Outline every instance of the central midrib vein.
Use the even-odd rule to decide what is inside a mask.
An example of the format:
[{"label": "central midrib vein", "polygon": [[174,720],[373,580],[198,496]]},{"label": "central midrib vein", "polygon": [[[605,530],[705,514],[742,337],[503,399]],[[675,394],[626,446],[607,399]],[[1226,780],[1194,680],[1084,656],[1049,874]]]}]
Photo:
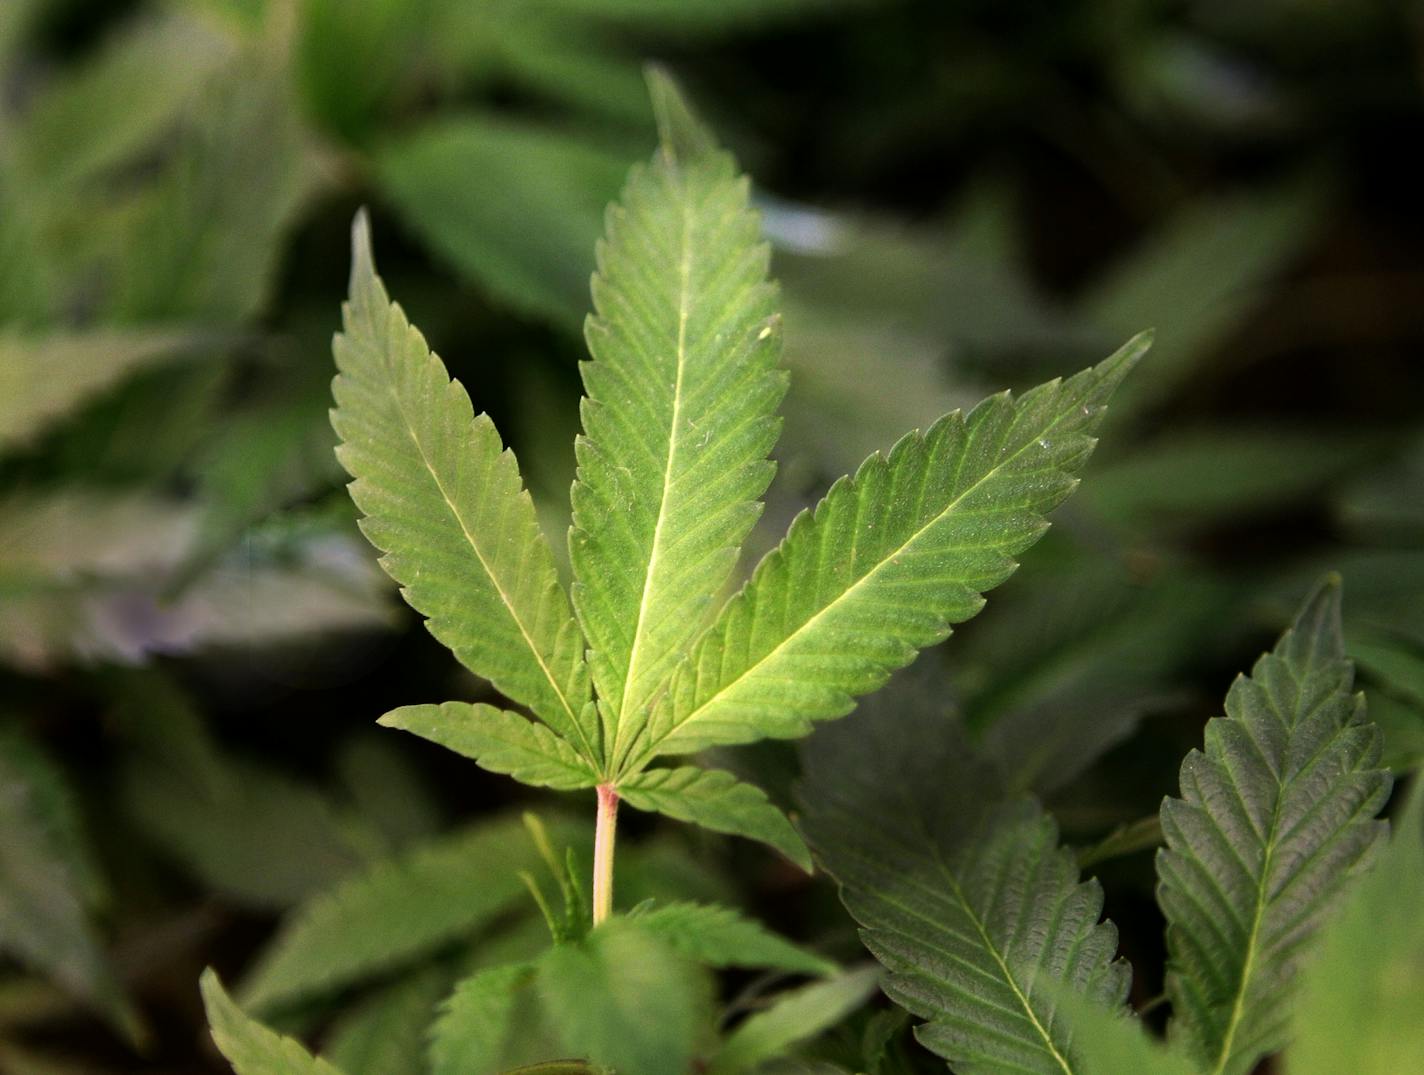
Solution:
[{"label": "central midrib vein", "polygon": [[616,766],[626,718],[630,707],[630,695],[645,635],[643,629],[654,587],[653,582],[659,559],[663,527],[667,516],[667,504],[678,447],[678,439],[686,359],[686,331],[690,303],[691,213],[684,190],[679,257],[678,325],[676,351],[676,366],[668,449],[656,522],[636,620],[615,726],[614,741],[610,756]]}]

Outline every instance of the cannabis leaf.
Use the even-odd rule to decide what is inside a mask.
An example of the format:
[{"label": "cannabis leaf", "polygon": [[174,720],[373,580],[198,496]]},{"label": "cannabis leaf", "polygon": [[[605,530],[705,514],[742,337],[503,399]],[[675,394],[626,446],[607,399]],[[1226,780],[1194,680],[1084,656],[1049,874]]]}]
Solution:
[{"label": "cannabis leaf", "polygon": [[314,1057],[296,1040],[284,1037],[248,1016],[227,994],[214,971],[210,968],[203,973],[200,985],[212,1035],[219,1050],[231,1063],[236,1075],[342,1075],[340,1069],[325,1061]]},{"label": "cannabis leaf", "polygon": [[1328,580],[1309,598],[1274,650],[1258,659],[1249,677],[1237,677],[1226,698],[1226,716],[1207,723],[1204,750],[1190,752],[1181,768],[1181,798],[1164,800],[1160,816],[1167,846],[1158,853],[1159,901],[1169,922],[1167,994],[1174,1007],[1170,1033],[1201,1066],[1215,1075],[1244,1075],[1286,1043],[1297,959],[1351,875],[1359,870],[1385,826],[1373,819],[1390,792],[1390,775],[1375,767],[1381,751],[1377,727],[1365,721],[1363,696],[1351,694],[1353,671],[1343,652],[1339,577]]},{"label": "cannabis leaf", "polygon": [[810,856],[792,825],[761,791],[724,772],[689,766],[649,767],[660,756],[807,732],[812,721],[833,718],[976,612],[1047,526],[1044,515],[1072,492],[1110,395],[1148,346],[1141,336],[1094,369],[943,417],[837,483],[814,512],[803,513],[737,596],[717,608],[769,481],[786,375],[779,367],[780,319],[747,183],[664,74],[649,75],[661,143],[649,164],[633,169],[598,247],[588,345],[569,544],[573,587],[566,598],[512,454],[386,293],[373,267],[366,217],[356,219],[350,297],[336,344],[335,425],[365,530],[410,602],[465,664],[540,721],[492,705],[456,702],[398,708],[381,721],[446,745],[492,771],[560,790],[599,787],[600,825],[593,889],[595,921],[610,909],[613,836],[619,802],[768,843],[808,868]]},{"label": "cannabis leaf", "polygon": [[[243,1002],[256,1009],[272,1008],[344,986],[358,979],[402,966],[460,937],[472,934],[521,902],[526,893],[517,873],[535,867],[537,853],[524,836],[524,824],[517,818],[501,818],[437,839],[397,858],[378,863],[301,906],[287,920],[243,986]],[[551,823],[557,843],[566,844],[578,835],[568,823]]]},{"label": "cannabis leaf", "polygon": [[946,639],[952,625],[972,617],[985,604],[981,593],[1005,581],[1016,565],[1014,559],[1047,529],[1043,515],[1073,491],[1076,474],[1095,446],[1092,433],[1113,390],[1149,346],[1144,334],[1101,364],[1064,381],[1050,381],[1015,399],[1007,393],[987,399],[966,416],[954,411],[923,432],[906,435],[887,456],[873,455],[853,476],[838,481],[814,511],[799,515],[783,543],[762,561],[748,585],[730,602],[672,680],[634,756],[635,765],[659,754],[688,752],[716,745],[803,735],[815,720],[843,716],[858,696],[877,688],[920,649]]},{"label": "cannabis leaf", "polygon": [[862,927],[861,940],[889,971],[882,987],[892,999],[928,1022],[915,1029],[918,1040],[962,1072],[1078,1073],[1083,1070],[1072,1048],[1071,1024],[1060,1012],[1059,998],[1066,989],[1104,1004],[1120,1004],[1128,987],[1128,966],[1114,960],[1116,928],[1099,920],[1103,897],[1096,881],[1082,882],[1071,853],[1060,845],[1053,819],[1028,797],[1003,798],[998,776],[974,752],[957,721],[939,715],[920,694],[894,688],[867,705],[860,718],[820,730],[804,747],[806,832],[819,860],[840,885],[843,903]]},{"label": "cannabis leaf", "polygon": [[382,564],[401,586],[408,601],[429,618],[429,628],[470,670],[490,680],[508,697],[529,707],[593,761],[602,757],[598,727],[592,717],[583,640],[557,578],[552,555],[540,534],[531,499],[522,488],[514,455],[505,450],[488,415],[474,415],[469,398],[387,294],[374,269],[365,214],[355,222],[350,297],[344,308],[344,332],[336,337],[333,426],[342,440],[338,457],[354,478],[350,494],[365,515],[361,529],[385,553]]},{"label": "cannabis leaf", "polygon": [[663,75],[650,80],[661,133],[661,148],[649,167],[634,169],[619,203],[611,209],[593,286],[595,313],[585,331],[593,360],[581,367],[588,395],[581,409],[586,433],[575,442],[580,466],[572,494],[572,598],[590,645],[590,664],[615,765],[622,760],[643,722],[652,696],[712,616],[714,601],[736,562],[739,545],[760,513],[759,499],[774,471],[767,457],[780,428],[774,413],[787,384],[776,364],[780,348],[774,289],[767,280],[769,252],[748,202],[748,189],[729,156],[716,150]]}]

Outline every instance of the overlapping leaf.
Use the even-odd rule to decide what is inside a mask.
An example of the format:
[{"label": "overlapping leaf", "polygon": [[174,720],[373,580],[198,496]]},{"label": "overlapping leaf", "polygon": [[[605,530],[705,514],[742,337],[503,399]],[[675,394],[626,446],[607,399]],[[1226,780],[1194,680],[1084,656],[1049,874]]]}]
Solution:
[{"label": "overlapping leaf", "polygon": [[780,427],[774,414],[787,382],[776,366],[780,345],[774,289],[767,279],[769,252],[748,202],[747,184],[661,75],[651,80],[662,143],[650,166],[634,170],[619,204],[611,208],[593,287],[595,311],[585,331],[593,360],[582,367],[587,393],[582,409],[585,433],[576,443],[579,465],[570,538],[574,603],[590,645],[590,665],[617,763],[642,725],[652,697],[713,613],[714,602],[735,563],[740,543],[761,511],[758,501],[774,470],[767,457]]},{"label": "overlapping leaf", "polygon": [[815,510],[798,516],[784,542],[760,564],[751,581],[731,602],[674,677],[633,756],[635,763],[649,757],[759,739],[802,735],[814,720],[843,716],[857,697],[881,686],[892,671],[910,662],[918,649],[940,641],[983,606],[982,592],[999,584],[1015,569],[1014,557],[1040,537],[1047,525],[1042,515],[1068,495],[1094,444],[1092,433],[1113,390],[1146,349],[1147,339],[1140,336],[1102,364],[1064,381],[1051,381],[1015,399],[1007,394],[991,397],[966,416],[956,412],[900,441],[887,457],[873,455],[852,478],[838,481]]},{"label": "overlapping leaf", "polygon": [[1299,956],[1351,874],[1359,869],[1384,827],[1373,819],[1390,791],[1389,775],[1376,767],[1381,747],[1377,728],[1365,720],[1363,697],[1351,693],[1353,670],[1343,653],[1339,579],[1331,579],[1312,595],[1273,651],[1257,660],[1250,677],[1238,677],[1226,697],[1226,715],[1207,724],[1204,751],[1191,751],[1181,768],[1181,797],[1164,800],[1161,813],[1166,846],[1158,855],[1159,901],[1168,919],[1168,996],[1174,1008],[1170,1034],[1206,1071],[1244,1075],[1287,1042],[1290,1004]]},{"label": "overlapping leaf", "polygon": [[1003,798],[995,775],[976,757],[957,724],[902,696],[877,699],[860,719],[822,730],[806,745],[806,833],[821,862],[841,885],[842,899],[862,927],[862,941],[890,972],[882,986],[891,998],[928,1022],[915,1030],[920,1042],[968,1075],[1009,1071],[1058,1075],[1083,1071],[1073,1051],[1071,1025],[1059,1009],[1064,990],[1106,1004],[1120,1003],[1128,985],[1128,967],[1114,960],[1116,929],[1099,921],[1103,895],[1096,882],[1081,882],[1072,854],[1059,845],[1054,820],[1028,797]]},{"label": "overlapping leaf", "polygon": [[313,1057],[297,1040],[282,1036],[249,1016],[228,996],[216,974],[209,968],[202,976],[201,988],[213,1039],[219,1050],[231,1064],[235,1075],[343,1075],[340,1069],[321,1059]]},{"label": "overlapping leaf", "polygon": [[595,764],[601,756],[597,728],[584,710],[589,700],[589,680],[582,653],[583,643],[511,453],[504,449],[488,415],[475,415],[463,386],[453,381],[397,305],[390,302],[374,268],[364,215],[356,224],[350,300],[344,308],[345,331],[333,343],[340,374],[334,382],[333,424],[343,441],[338,456],[355,479],[350,492],[364,514],[363,531],[385,554],[383,566],[403,587],[409,603],[429,618],[429,628],[473,671],[491,681],[511,699],[529,706]]}]

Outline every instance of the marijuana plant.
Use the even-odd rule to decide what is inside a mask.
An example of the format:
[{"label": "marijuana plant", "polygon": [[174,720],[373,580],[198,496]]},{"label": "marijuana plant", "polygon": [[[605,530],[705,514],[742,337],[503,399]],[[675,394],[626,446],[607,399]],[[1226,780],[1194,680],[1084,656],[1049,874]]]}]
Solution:
[{"label": "marijuana plant", "polygon": [[732,600],[717,608],[769,480],[786,375],[776,367],[781,334],[768,262],[745,181],[666,78],[651,77],[661,143],[651,162],[633,171],[599,245],[588,346],[569,547],[573,582],[566,596],[511,452],[388,295],[374,268],[366,217],[356,220],[350,296],[337,340],[334,424],[364,529],[407,599],[465,665],[535,717],[485,704],[414,705],[388,713],[380,722],[429,738],[523,782],[560,789],[596,788],[598,797],[592,903],[594,924],[611,914],[616,815],[620,802],[768,843],[809,868],[802,839],[761,791],[723,772],[663,761],[710,747],[805,734],[815,721],[842,716],[865,694],[973,614],[1046,527],[1043,515],[1071,492],[1110,393],[1148,345],[1141,337],[1096,368],[1012,398],[1006,393],[905,437],[886,455],[875,454],[800,518]]}]

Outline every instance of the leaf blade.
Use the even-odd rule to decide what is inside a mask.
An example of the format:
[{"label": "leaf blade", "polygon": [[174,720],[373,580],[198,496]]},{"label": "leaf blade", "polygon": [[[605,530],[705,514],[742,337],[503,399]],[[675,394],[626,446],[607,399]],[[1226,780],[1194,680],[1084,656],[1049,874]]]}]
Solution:
[{"label": "leaf blade", "polygon": [[509,775],[524,783],[569,791],[596,785],[599,778],[589,764],[573,747],[546,726],[531,721],[518,714],[481,703],[447,702],[439,704],[403,706],[378,718],[380,725],[407,731],[444,746],[471,759],[489,771]]},{"label": "leaf blade", "polygon": [[749,837],[769,844],[807,872],[811,870],[811,858],[804,842],[781,812],[758,787],[738,781],[724,770],[705,770],[695,766],[644,770],[621,782],[617,789],[619,794],[636,808],[695,823],[718,832]]},{"label": "leaf blade", "polygon": [[[1072,491],[1074,477],[1095,443],[1091,435],[1114,388],[1147,349],[1149,339],[1144,333],[1099,365],[1065,381],[1047,382],[1016,401],[1006,394],[985,400],[966,417],[957,412],[899,442],[887,458],[872,456],[854,476],[840,480],[814,510],[798,517],[782,544],[761,562],[749,583],[728,605],[675,676],[651,720],[637,759],[806,732],[814,721],[842,716],[853,707],[855,697],[881,686],[892,671],[910,662],[918,649],[945,639],[952,625],[974,616],[983,605],[982,592],[1002,582],[1016,565],[1012,558],[1033,543],[1048,525],[1042,516]],[[1001,515],[996,525],[975,521]]]},{"label": "leaf blade", "polygon": [[572,491],[573,528],[570,534],[574,605],[589,641],[592,677],[614,735],[613,757],[619,758],[642,723],[648,702],[712,614],[712,600],[729,575],[774,469],[767,457],[780,429],[774,412],[786,388],[786,375],[777,369],[780,341],[774,287],[768,279],[769,254],[744,181],[663,75],[650,77],[661,133],[660,148],[649,165],[633,170],[619,202],[610,208],[593,284],[594,311],[585,332],[592,360],[581,365],[587,394],[581,408],[585,433],[576,441],[579,474]]},{"label": "leaf blade", "polygon": [[342,1075],[340,1069],[325,1061],[314,1057],[296,1040],[278,1034],[246,1014],[228,995],[214,971],[209,967],[201,977],[200,986],[213,1039],[219,1050],[230,1062],[236,1075]]},{"label": "leaf blade", "polygon": [[342,442],[337,455],[352,477],[351,495],[364,514],[362,530],[385,555],[381,561],[413,606],[428,618],[428,627],[464,664],[516,702],[527,705],[597,765],[601,754],[596,728],[582,718],[589,691],[581,638],[515,463],[487,415],[475,415],[468,396],[389,297],[374,268],[368,222],[362,213],[354,225],[350,299],[344,307],[344,330],[332,344],[339,371],[332,388],[337,404],[331,420]]},{"label": "leaf blade", "polygon": [[1257,660],[1250,677],[1238,676],[1226,698],[1226,716],[1208,722],[1203,751],[1192,750],[1181,768],[1181,797],[1164,799],[1161,813],[1165,846],[1157,855],[1158,899],[1168,920],[1168,996],[1174,1006],[1169,1035],[1206,1069],[1243,1075],[1286,1042],[1295,957],[1338,896],[1344,879],[1359,869],[1383,829],[1373,818],[1388,794],[1389,774],[1374,767],[1380,752],[1378,729],[1364,720],[1362,697],[1350,695],[1353,671],[1345,657],[1340,622],[1339,577],[1318,586],[1272,652]]},{"label": "leaf blade", "polygon": [[727,907],[679,901],[634,913],[629,917],[645,931],[659,937],[673,949],[713,967],[764,967],[817,975],[831,975],[837,970],[835,963],[796,945]]}]

